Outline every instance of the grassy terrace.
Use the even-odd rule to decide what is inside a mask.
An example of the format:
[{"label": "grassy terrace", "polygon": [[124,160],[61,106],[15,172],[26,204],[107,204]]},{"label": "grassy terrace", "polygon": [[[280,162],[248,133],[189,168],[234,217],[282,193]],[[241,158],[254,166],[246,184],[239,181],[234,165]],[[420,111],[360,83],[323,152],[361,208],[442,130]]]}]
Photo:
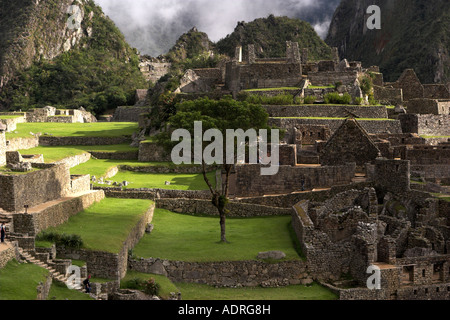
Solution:
[{"label": "grassy terrace", "polygon": [[22,138],[31,137],[30,132],[34,133],[51,134],[56,137],[110,137],[131,136],[134,132],[138,130],[138,123],[129,123],[99,122],[97,123],[68,123],[70,124],[62,123],[22,123],[17,125],[17,130],[11,133],[6,134],[7,139],[17,138],[18,137]]},{"label": "grassy terrace", "polygon": [[277,250],[283,251],[286,255],[286,260],[301,260],[294,246],[294,241],[291,236],[289,230],[290,217],[273,217],[238,219],[227,218],[227,244],[219,243],[220,238],[219,217],[195,217],[187,215],[173,213],[162,209],[156,209],[152,223],[155,225],[155,230],[149,235],[145,235],[134,249],[134,254],[139,257],[149,258],[149,257],[173,260],[195,262],[238,261],[255,260],[259,252]]},{"label": "grassy terrace", "polygon": [[0,119],[13,119],[22,117],[24,116],[18,115],[0,115]]},{"label": "grassy terrace", "polygon": [[123,144],[119,145],[93,146],[64,146],[58,147],[44,146],[40,146],[35,148],[24,150],[18,150],[22,155],[39,154],[43,154],[46,163],[51,163],[59,161],[65,158],[73,156],[82,154],[86,152],[127,152],[138,151],[138,148],[131,147],[127,144]]},{"label": "grassy terrace", "polygon": [[129,270],[126,276],[121,282],[121,289],[133,289],[129,282],[135,279],[147,280],[153,278],[161,286],[160,295],[164,298],[170,297],[170,292],[181,292],[183,300],[191,301],[196,300],[274,300],[333,300],[337,299],[336,295],[325,288],[315,283],[309,287],[298,285],[279,288],[263,288],[259,287],[251,288],[216,288],[206,285],[182,283],[173,283],[167,277],[159,275],[141,273]]},{"label": "grassy terrace", "polygon": [[[155,188],[171,190],[209,190],[202,174],[154,174],[125,171],[120,171],[112,178],[108,180],[117,181],[115,182],[129,181],[130,183],[129,188]],[[215,188],[215,171],[207,174],[209,180]],[[170,182],[170,185],[165,185],[166,180]]]},{"label": "grassy terrace", "polygon": [[45,269],[33,264],[19,264],[16,260],[12,260],[2,269],[0,269],[0,300],[36,300],[37,296],[36,288],[40,282],[45,282],[47,276],[50,272]]},{"label": "grassy terrace", "polygon": [[71,217],[65,224],[45,230],[53,232],[79,235],[83,240],[85,249],[109,252],[112,253],[119,253],[129,233],[149,208],[153,202],[147,200],[119,199],[107,198],[76,215]]},{"label": "grassy terrace", "polygon": [[316,283],[308,287],[300,285],[293,285],[285,287],[275,288],[263,288],[259,287],[251,288],[240,288],[236,289],[232,288],[215,288],[207,285],[180,283],[174,284],[177,286],[182,294],[183,300],[241,300],[259,300],[263,301],[272,300],[336,300],[338,297],[332,292]]}]

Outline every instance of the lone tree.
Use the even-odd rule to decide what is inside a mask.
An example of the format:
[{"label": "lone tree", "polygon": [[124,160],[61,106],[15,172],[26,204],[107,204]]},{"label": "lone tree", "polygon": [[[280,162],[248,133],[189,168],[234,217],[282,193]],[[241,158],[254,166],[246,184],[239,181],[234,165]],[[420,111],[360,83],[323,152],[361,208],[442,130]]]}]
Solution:
[{"label": "lone tree", "polygon": [[[219,100],[212,100],[208,98],[204,98],[193,101],[187,101],[177,104],[176,109],[176,114],[170,117],[166,128],[170,128],[164,132],[160,133],[157,137],[158,144],[162,145],[168,151],[173,149],[180,141],[172,142],[172,133],[178,129],[184,129],[192,137],[199,133],[196,127],[195,123],[201,122],[202,126],[201,138],[201,159],[193,154],[184,155],[186,163],[191,163],[193,158],[197,161],[193,163],[201,164],[204,179],[212,195],[212,204],[217,208],[220,218],[221,242],[227,242],[226,235],[226,217],[228,212],[227,207],[229,200],[229,179],[233,168],[237,160],[236,156],[237,143],[234,143],[233,158],[233,164],[230,163],[230,150],[222,143],[222,150],[212,150],[211,145],[213,140],[217,140],[217,137],[209,137],[209,142],[203,141],[203,132],[213,129],[219,130],[223,138],[227,135],[227,130],[241,130],[246,131],[250,129],[258,130],[265,129],[270,131],[270,127],[267,125],[269,116],[265,109],[258,105],[238,101],[234,100],[230,97],[226,97]],[[216,160],[215,164],[221,166],[223,172],[225,172],[225,181],[222,186],[216,185],[215,189],[207,176],[207,165],[203,155],[208,153]],[[199,146],[194,146],[194,142],[188,138],[183,140],[188,146],[190,151],[192,146],[195,151],[199,151]],[[248,148],[248,141],[246,145]]]}]

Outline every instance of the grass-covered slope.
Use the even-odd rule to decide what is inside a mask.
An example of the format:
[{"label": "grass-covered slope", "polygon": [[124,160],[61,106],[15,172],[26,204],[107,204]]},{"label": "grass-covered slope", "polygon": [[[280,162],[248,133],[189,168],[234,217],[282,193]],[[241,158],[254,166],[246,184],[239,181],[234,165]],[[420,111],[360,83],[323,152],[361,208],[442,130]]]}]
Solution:
[{"label": "grass-covered slope", "polygon": [[[83,106],[88,110],[98,114],[110,108],[134,103],[134,90],[140,88],[145,88],[147,85],[139,69],[139,57],[136,50],[130,47],[126,42],[123,35],[110,19],[105,16],[100,8],[91,0],[86,0],[81,4],[75,1],[65,0],[62,4],[52,0],[47,3],[55,3],[44,16],[40,9],[43,4],[30,8],[28,14],[16,9],[11,12],[18,15],[25,25],[29,19],[42,19],[49,28],[46,30],[36,26],[31,29],[24,30],[25,34],[34,34],[34,42],[42,42],[56,53],[51,55],[38,54],[47,51],[41,46],[33,47],[23,59],[21,53],[14,58],[11,53],[7,55],[8,59],[16,64],[15,71],[16,76],[3,87],[0,96],[0,107],[4,109],[18,109],[27,110],[34,107],[42,107],[48,105],[65,108],[77,108]],[[81,36],[72,36],[66,25],[69,16],[66,12],[71,3],[77,4],[82,8],[84,15],[81,25]],[[56,40],[46,35],[55,32],[61,32],[62,28],[64,35],[69,35]],[[66,38],[70,40],[75,37],[75,44],[67,52]],[[6,0],[1,0],[0,4],[5,5]],[[5,30],[10,30],[11,26],[5,26]],[[25,39],[23,43],[29,45],[29,41]]]}]

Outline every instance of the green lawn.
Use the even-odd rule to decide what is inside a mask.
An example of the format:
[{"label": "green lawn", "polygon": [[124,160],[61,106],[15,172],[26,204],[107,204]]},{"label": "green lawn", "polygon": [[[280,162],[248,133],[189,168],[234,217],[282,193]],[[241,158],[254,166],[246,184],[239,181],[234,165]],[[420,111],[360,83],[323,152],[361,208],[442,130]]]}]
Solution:
[{"label": "green lawn", "polygon": [[13,119],[21,117],[24,117],[21,115],[0,115],[0,119]]},{"label": "green lawn", "polygon": [[46,230],[59,233],[76,234],[80,236],[83,240],[85,249],[109,252],[114,253],[119,253],[123,246],[123,243],[142,216],[149,208],[153,202],[148,200],[120,199],[107,198],[93,205],[87,209],[76,215],[71,217],[67,222],[57,227],[53,227]]},{"label": "green lawn", "polygon": [[35,134],[40,133],[44,134],[47,133],[57,137],[108,137],[131,136],[136,131],[138,131],[138,123],[127,123],[101,122],[96,123],[69,123],[71,124],[63,123],[21,123],[17,125],[17,130],[11,133],[6,133],[7,139],[18,137],[24,138],[25,137],[31,137],[30,131]]},{"label": "green lawn", "polygon": [[44,160],[46,163],[50,163],[62,160],[65,158],[73,156],[82,154],[89,151],[98,152],[121,152],[138,151],[138,148],[131,147],[127,144],[122,144],[118,145],[92,146],[60,146],[56,147],[48,146],[40,146],[35,148],[24,150],[18,150],[23,155],[40,154],[44,154]]},{"label": "green lawn", "polygon": [[280,250],[286,253],[286,260],[301,260],[294,247],[294,241],[290,234],[288,226],[291,220],[290,216],[238,219],[227,218],[227,239],[229,243],[220,243],[219,217],[197,217],[174,213],[161,209],[156,209],[153,220],[154,230],[150,235],[145,235],[133,251],[136,256],[147,258],[151,257],[172,260],[195,262],[230,261],[238,261],[255,260],[259,252]]},{"label": "green lawn", "polygon": [[2,269],[0,269],[0,300],[36,300],[37,296],[36,288],[40,282],[45,282],[46,278],[49,273],[46,269],[40,267],[33,264],[19,264],[16,260],[12,260]]},{"label": "green lawn", "polygon": [[[204,180],[203,174],[179,174],[175,173],[163,174],[154,174],[125,171],[119,171],[118,174],[109,180],[118,182],[129,181],[130,183],[129,188],[148,188],[150,189],[155,188],[171,190],[208,190],[208,186]],[[215,188],[215,171],[207,174],[209,180]],[[165,185],[166,180],[170,182],[170,185]]]},{"label": "green lawn", "polygon": [[97,177],[101,177],[105,175],[107,171],[119,165],[138,166],[142,167],[146,166],[165,165],[169,165],[169,163],[145,163],[136,161],[122,160],[93,159],[91,159],[87,162],[79,165],[71,169],[71,174],[78,175],[90,174]]},{"label": "green lawn", "polygon": [[67,288],[67,286],[57,281],[53,281],[48,297],[48,300],[65,300],[74,301],[91,300],[95,300],[92,298],[87,294],[74,290]]},{"label": "green lawn", "polygon": [[182,295],[182,299],[187,301],[191,300],[258,300],[262,301],[273,300],[336,300],[338,297],[333,293],[327,289],[315,283],[309,287],[300,285],[295,285],[277,288],[264,288],[260,287],[250,288],[217,288],[207,285],[180,283],[174,284],[179,288]]}]

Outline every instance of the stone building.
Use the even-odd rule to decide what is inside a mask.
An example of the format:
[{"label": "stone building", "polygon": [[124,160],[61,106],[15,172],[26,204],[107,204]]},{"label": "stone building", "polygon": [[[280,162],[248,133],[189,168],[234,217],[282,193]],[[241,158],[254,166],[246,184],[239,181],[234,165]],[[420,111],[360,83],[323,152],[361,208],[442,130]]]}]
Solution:
[{"label": "stone building", "polygon": [[380,152],[365,130],[358,123],[355,119],[347,119],[342,125],[331,137],[325,146],[321,151],[320,161],[322,165],[334,165],[355,162],[358,166],[362,166],[366,163],[370,162],[376,159]]},{"label": "stone building", "polygon": [[254,45],[248,45],[247,61],[242,61],[242,47],[237,48],[235,58],[230,62],[226,64],[225,88],[235,93],[248,89],[255,89],[281,87],[294,87],[298,86],[302,79],[302,66],[298,43],[294,42],[286,42],[286,58],[257,59],[256,57]]}]

